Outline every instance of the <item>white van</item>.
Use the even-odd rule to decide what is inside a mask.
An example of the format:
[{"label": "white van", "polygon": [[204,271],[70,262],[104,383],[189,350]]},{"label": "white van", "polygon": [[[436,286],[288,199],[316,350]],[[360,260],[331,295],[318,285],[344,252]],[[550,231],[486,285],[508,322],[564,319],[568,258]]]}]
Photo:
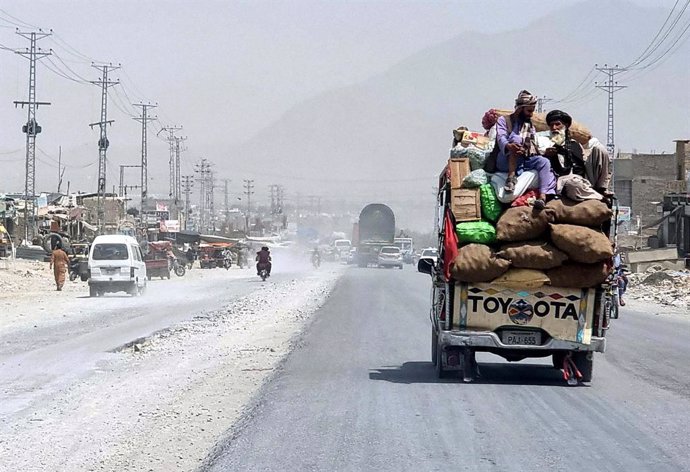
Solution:
[{"label": "white van", "polygon": [[90,272],[89,285],[89,292],[91,297],[100,296],[107,292],[114,292],[123,291],[135,296],[142,294],[146,287],[147,279],[146,268],[140,247],[135,238],[123,235],[104,235],[96,237],[91,246],[89,253],[88,267]]}]

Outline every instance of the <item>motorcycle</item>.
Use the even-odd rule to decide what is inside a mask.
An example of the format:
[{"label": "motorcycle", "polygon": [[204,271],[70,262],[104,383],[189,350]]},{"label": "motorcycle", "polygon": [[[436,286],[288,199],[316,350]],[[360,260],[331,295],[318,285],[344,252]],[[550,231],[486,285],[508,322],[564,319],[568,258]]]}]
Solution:
[{"label": "motorcycle", "polygon": [[312,263],[314,268],[317,269],[320,267],[320,261],[321,263],[320,257],[316,256],[312,256]]},{"label": "motorcycle", "polygon": [[227,270],[231,267],[232,263],[232,261],[230,257],[225,257],[223,260],[223,267]]},{"label": "motorcycle", "polygon": [[259,276],[261,277],[262,281],[265,281],[271,275],[267,272],[269,271],[265,268],[262,268],[259,272]]},{"label": "motorcycle", "polygon": [[181,277],[185,275],[186,271],[186,269],[184,265],[179,263],[178,259],[176,258],[171,258],[171,267],[175,274],[179,277]]}]

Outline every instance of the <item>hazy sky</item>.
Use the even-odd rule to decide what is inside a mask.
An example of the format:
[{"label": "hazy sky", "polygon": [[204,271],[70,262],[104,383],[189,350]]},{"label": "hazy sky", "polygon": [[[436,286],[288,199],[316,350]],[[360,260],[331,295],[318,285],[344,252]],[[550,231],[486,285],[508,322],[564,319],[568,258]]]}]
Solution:
[{"label": "hazy sky", "polygon": [[[112,89],[109,118],[117,120],[110,130],[108,186],[117,185],[118,165],[137,163],[141,126],[129,116],[136,111],[128,105],[132,101],[158,102],[159,124],[154,125],[150,138],[151,192],[167,194],[167,144],[154,137],[161,124],[183,124],[187,139],[183,173],[190,173],[205,139],[221,136],[230,144],[243,142],[286,112],[291,106],[318,93],[362,81],[390,67],[419,50],[448,39],[467,29],[488,32],[518,28],[565,5],[578,3],[573,0],[543,1],[415,1],[393,0],[371,1],[171,1],[115,0],[33,1],[3,0],[0,12],[0,45],[13,48],[26,47],[27,42],[14,33],[15,22],[53,29],[54,36],[39,43],[43,49],[52,48],[58,54],[38,68],[38,99],[52,102],[52,106],[39,109],[38,120],[45,130],[38,138],[39,149],[37,168],[38,189],[55,189],[57,146],[61,146],[73,190],[95,191],[98,132],[87,126],[99,118],[100,96],[97,87],[80,82],[98,79],[99,72],[89,66],[90,59],[123,64],[123,68],[112,75],[123,82]],[[23,190],[23,149],[25,136],[20,132],[26,113],[15,109],[11,101],[26,99],[28,61],[6,50],[0,52],[0,192]],[[674,0],[635,0],[638,5],[670,8]],[[57,69],[74,80],[58,76],[44,67]],[[238,190],[242,176],[236,176],[232,185]]]}]

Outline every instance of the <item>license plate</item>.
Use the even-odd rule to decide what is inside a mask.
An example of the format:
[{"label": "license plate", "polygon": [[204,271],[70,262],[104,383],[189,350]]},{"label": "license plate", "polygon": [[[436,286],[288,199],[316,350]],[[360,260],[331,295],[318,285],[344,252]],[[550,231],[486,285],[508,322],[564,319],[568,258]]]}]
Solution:
[{"label": "license plate", "polygon": [[102,268],[103,272],[107,274],[113,274],[119,271],[119,268],[111,268],[107,267],[109,268]]},{"label": "license plate", "polygon": [[507,345],[541,345],[541,332],[512,331],[502,331],[502,342]]}]

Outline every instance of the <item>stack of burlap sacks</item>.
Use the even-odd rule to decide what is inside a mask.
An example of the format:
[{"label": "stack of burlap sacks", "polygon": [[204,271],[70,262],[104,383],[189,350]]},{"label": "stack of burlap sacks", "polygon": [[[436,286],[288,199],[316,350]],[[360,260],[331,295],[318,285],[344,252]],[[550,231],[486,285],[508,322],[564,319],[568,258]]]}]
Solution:
[{"label": "stack of burlap sacks", "polygon": [[534,289],[544,285],[571,288],[585,288],[595,286],[605,281],[610,271],[613,250],[611,242],[601,229],[603,224],[611,219],[613,213],[604,202],[592,200],[577,203],[566,199],[559,199],[549,202],[542,211],[536,211],[530,206],[518,206],[505,209],[492,196],[493,188],[488,185],[480,187],[482,202],[482,221],[458,223],[456,229],[460,247],[459,252],[451,267],[452,275],[457,282],[479,283],[484,282],[519,289]]}]

